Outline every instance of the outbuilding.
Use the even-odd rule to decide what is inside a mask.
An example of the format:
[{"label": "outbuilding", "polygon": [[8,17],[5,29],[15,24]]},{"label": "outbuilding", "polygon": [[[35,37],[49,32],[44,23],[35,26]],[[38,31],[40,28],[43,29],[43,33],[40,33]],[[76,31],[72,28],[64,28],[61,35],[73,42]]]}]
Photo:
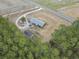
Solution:
[{"label": "outbuilding", "polygon": [[39,19],[35,18],[31,18],[30,20],[30,24],[31,23],[35,25],[40,27],[44,27],[45,24],[47,24],[43,21]]}]

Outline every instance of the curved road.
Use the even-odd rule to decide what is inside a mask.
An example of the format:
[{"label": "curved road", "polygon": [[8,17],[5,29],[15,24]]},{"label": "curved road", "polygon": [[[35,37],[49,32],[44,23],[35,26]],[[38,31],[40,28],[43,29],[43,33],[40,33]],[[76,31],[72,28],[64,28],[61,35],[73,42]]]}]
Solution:
[{"label": "curved road", "polygon": [[[22,15],[16,20],[16,25],[19,29],[25,29],[25,28],[29,28],[29,23],[28,22],[26,22],[26,25],[24,27],[21,27],[18,25],[18,22],[22,17],[25,17],[25,19],[27,15],[32,13],[41,10],[42,8],[36,8],[36,9],[32,9],[32,10]],[[27,20],[26,21],[27,21]]]}]

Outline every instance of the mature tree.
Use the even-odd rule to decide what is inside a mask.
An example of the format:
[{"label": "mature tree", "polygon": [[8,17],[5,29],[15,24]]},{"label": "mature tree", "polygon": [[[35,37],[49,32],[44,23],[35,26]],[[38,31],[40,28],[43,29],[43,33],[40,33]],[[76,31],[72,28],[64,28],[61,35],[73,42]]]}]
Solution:
[{"label": "mature tree", "polygon": [[33,37],[32,39],[27,38],[21,31],[20,33],[20,29],[19,31],[16,26],[8,21],[8,19],[1,17],[0,18],[0,59],[58,59],[59,57],[59,52],[56,47],[56,50],[55,48],[53,49],[47,44],[45,43],[43,43],[39,40],[41,39],[37,37]]},{"label": "mature tree", "polygon": [[33,38],[29,38],[27,37],[21,32],[20,31],[16,26],[8,21],[8,19],[1,17],[0,18],[0,59],[79,59],[79,35],[78,37],[79,33],[79,21],[74,22],[71,26],[62,26],[52,34],[53,38],[50,42],[51,43],[43,43],[39,40],[41,39],[35,36]]},{"label": "mature tree", "polygon": [[[50,42],[52,47],[54,43],[55,44],[56,44],[60,47],[62,48],[60,50],[63,52],[62,55],[66,56],[70,59],[79,59],[78,55],[79,57],[79,20],[77,21],[76,21],[70,26],[63,26],[65,25],[62,26],[52,34],[53,38],[54,39]],[[57,48],[58,48],[58,47],[57,46]]]}]

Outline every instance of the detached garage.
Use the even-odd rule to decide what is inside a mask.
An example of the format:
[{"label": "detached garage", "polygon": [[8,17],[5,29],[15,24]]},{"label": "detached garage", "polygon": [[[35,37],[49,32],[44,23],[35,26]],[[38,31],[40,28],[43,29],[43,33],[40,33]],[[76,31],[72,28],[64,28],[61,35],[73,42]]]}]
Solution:
[{"label": "detached garage", "polygon": [[40,27],[44,27],[45,24],[47,24],[43,21],[39,19],[35,18],[31,18],[30,21],[31,23],[35,25]]}]

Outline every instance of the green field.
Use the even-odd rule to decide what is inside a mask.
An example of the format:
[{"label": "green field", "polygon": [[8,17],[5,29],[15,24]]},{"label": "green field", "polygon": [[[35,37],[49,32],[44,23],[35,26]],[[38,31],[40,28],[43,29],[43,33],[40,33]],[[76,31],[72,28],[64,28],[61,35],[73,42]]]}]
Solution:
[{"label": "green field", "polygon": [[76,4],[78,2],[74,2],[74,0],[72,1],[70,0],[66,1],[68,0],[64,0],[60,2],[55,2],[52,0],[32,0],[40,4],[48,7],[52,9],[57,9],[68,6]]}]

